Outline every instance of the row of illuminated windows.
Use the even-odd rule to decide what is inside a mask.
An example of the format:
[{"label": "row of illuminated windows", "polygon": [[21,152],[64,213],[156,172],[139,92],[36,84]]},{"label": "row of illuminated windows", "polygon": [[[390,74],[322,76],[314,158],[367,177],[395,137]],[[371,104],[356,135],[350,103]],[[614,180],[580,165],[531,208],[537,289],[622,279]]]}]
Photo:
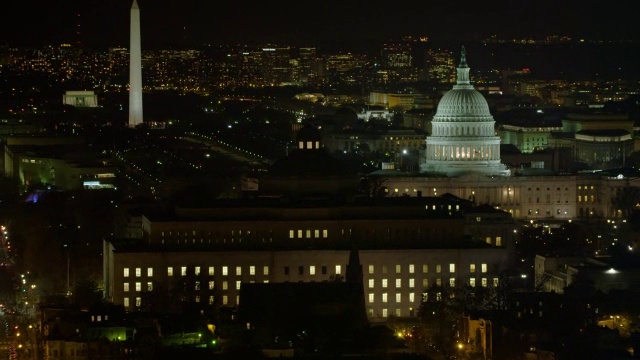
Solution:
[{"label": "row of illuminated windows", "polygon": [[[384,309],[381,309],[381,316],[385,318],[390,316],[389,311],[390,310],[386,308],[382,308]],[[406,316],[406,314],[403,314],[401,308],[396,308],[398,309],[395,309],[394,313],[396,317]],[[374,309],[368,309],[368,316],[373,318],[374,314]],[[413,310],[413,308],[409,308],[409,310],[408,314],[412,316]]]},{"label": "row of illuminated windows", "polygon": [[[219,270],[222,276],[230,276],[232,273],[238,276],[243,276],[243,266],[237,266],[233,267],[227,266],[220,266]],[[216,267],[212,266],[207,267],[195,266],[193,269],[193,275],[198,276],[202,274],[206,269],[208,276],[214,276],[216,273]],[[319,273],[325,276],[328,272],[328,267],[325,265],[321,266],[311,265],[308,268],[308,275],[315,275]],[[174,276],[178,270],[181,276],[187,276],[189,268],[185,266],[179,267],[167,267],[167,276]],[[248,274],[252,276],[257,275],[260,268],[252,265],[247,267]],[[407,270],[409,274],[415,274],[417,269],[415,264],[407,264]],[[385,265],[378,266],[380,273],[385,274],[389,272],[389,266]],[[135,277],[141,277],[143,272],[143,268],[133,268]],[[486,263],[479,264],[480,272],[485,273],[489,270]],[[368,266],[368,274],[376,274],[376,266],[372,264]],[[145,269],[147,277],[153,277],[154,272],[152,266]],[[123,268],[123,276],[126,278],[131,276],[131,268]],[[402,273],[403,265],[397,264],[394,267],[396,275]],[[268,276],[270,272],[269,266],[262,266],[262,275]],[[476,264],[473,263],[469,265],[469,272],[474,274],[477,270]],[[334,270],[337,275],[342,274],[342,265],[335,265]],[[456,273],[456,264],[450,263],[448,267],[450,273]],[[422,264],[421,269],[423,274],[429,272],[429,264]],[[298,275],[305,275],[305,266],[298,266]],[[283,267],[284,275],[291,275],[291,268],[288,266]],[[442,273],[442,265],[439,264],[435,266],[435,273]],[[501,246],[502,242],[501,237],[496,237],[495,242],[495,246]],[[491,243],[491,237],[486,238],[487,243]]]},{"label": "row of illuminated windows", "polygon": [[582,195],[578,195],[578,202],[583,202],[583,198],[584,200],[584,202],[589,202],[594,203],[596,199],[595,200],[595,195],[589,195],[591,196],[585,195],[584,194],[584,198]]},{"label": "row of illuminated windows", "polygon": [[[410,275],[416,273],[416,264],[407,264],[407,270]],[[382,274],[387,274],[390,268],[386,265],[382,265],[378,267]],[[371,264],[372,265],[368,265],[368,274],[376,274],[376,266]],[[449,263],[449,273],[456,273],[456,263]],[[429,264],[422,264],[421,270],[423,274],[429,273]],[[403,266],[404,265],[396,264],[394,268],[396,274],[401,274]],[[476,263],[469,264],[469,272],[474,273],[476,272]],[[488,268],[486,263],[480,264],[480,269],[482,273],[486,273]],[[442,265],[438,264],[435,268],[436,273],[442,273]],[[501,242],[501,238],[497,237],[496,242]],[[488,237],[487,240],[490,243],[491,238]]]},{"label": "row of illuminated windows", "polygon": [[299,230],[301,229],[297,230],[289,230],[289,238],[294,239],[292,238],[296,238],[296,234],[297,234],[297,238],[312,238],[312,232],[314,238],[320,238],[321,231],[322,231],[322,238],[327,238],[328,236],[328,230],[324,229],[324,230],[308,230],[310,229],[304,230]]},{"label": "row of illuminated windows", "polygon": [[[132,302],[135,307],[142,307],[142,297],[138,296],[139,297],[123,297],[123,307],[128,308],[132,306]],[[215,301],[215,298],[212,294],[206,297],[197,295],[193,298],[196,303],[200,303],[206,300],[209,305],[213,305]],[[239,304],[239,295],[235,295],[235,304],[230,303],[228,295],[221,295],[221,305],[235,305]]]},{"label": "row of illuminated windows", "polygon": [[[243,268],[239,266],[232,267],[228,266],[221,266],[219,270],[222,276],[226,276],[230,275],[232,271],[238,276],[243,275]],[[193,269],[193,274],[197,276],[201,275],[206,270],[208,275],[215,276],[216,270],[214,266],[205,267],[195,266]],[[178,269],[181,276],[188,276],[188,266],[182,266],[180,267],[175,267],[177,273]],[[256,275],[259,270],[257,266],[249,266],[247,270],[249,275]],[[131,268],[123,268],[123,275],[125,278],[131,276]],[[135,277],[141,277],[143,270],[142,268],[134,268]],[[146,270],[147,277],[153,277],[153,268],[149,266]],[[262,266],[262,275],[269,275],[269,266]],[[174,276],[174,267],[168,267],[167,268],[167,276]]]},{"label": "row of illuminated windows", "polygon": [[[382,304],[383,303],[388,303],[389,301],[389,294],[387,293],[383,293],[381,294],[380,295]],[[376,299],[375,293],[369,293],[368,296],[368,303],[373,304],[371,303],[375,303],[375,297]],[[402,298],[403,298],[401,293],[396,293],[395,296],[395,302],[398,303],[402,303]],[[415,302],[416,298],[415,293],[409,293],[408,296],[408,301],[411,302]]]},{"label": "row of illuminated windows", "polygon": [[[310,265],[308,270],[308,274],[311,275],[316,275],[318,270],[316,266],[314,265]],[[320,267],[320,273],[323,275],[327,275],[328,271],[328,269],[326,265],[324,265]],[[342,272],[342,266],[340,265],[335,265],[335,274],[339,276]],[[297,271],[298,269],[298,275],[304,275],[305,273],[305,266],[298,266]],[[285,266],[284,269],[284,275],[289,275],[291,274],[291,270],[289,266]]]},{"label": "row of illuminated windows", "polygon": [[[205,287],[209,290],[213,290],[216,286],[215,281],[211,280],[206,282],[196,281],[194,283],[194,290],[199,291],[204,289]],[[138,282],[133,283],[135,292],[142,292],[144,282]],[[221,290],[230,290],[229,281],[221,281]],[[128,292],[132,291],[130,283],[126,282],[123,285],[123,291]],[[242,281],[236,281],[230,283],[234,285],[234,290],[240,290],[241,285]],[[146,290],[144,291],[153,291],[153,282],[146,282]],[[264,280],[263,283],[268,283],[270,280]]]},{"label": "row of illuminated windows", "polygon": [[[483,287],[487,287],[489,283],[489,279],[482,277],[480,281],[479,285]],[[388,279],[381,279],[381,284],[380,284],[382,288],[388,288],[389,284]],[[468,284],[472,287],[476,287],[477,282],[475,277],[471,277]],[[422,281],[422,288],[427,289],[429,285],[429,279],[424,278]],[[415,279],[409,279],[407,284],[410,289],[415,288]],[[375,279],[368,279],[368,288],[371,289],[375,287]],[[449,278],[449,287],[456,287],[456,278]],[[395,288],[402,288],[402,279],[395,279]],[[443,286],[442,278],[438,278],[434,280],[436,286]],[[492,278],[492,283],[494,287],[497,287],[499,283],[499,278]]]}]

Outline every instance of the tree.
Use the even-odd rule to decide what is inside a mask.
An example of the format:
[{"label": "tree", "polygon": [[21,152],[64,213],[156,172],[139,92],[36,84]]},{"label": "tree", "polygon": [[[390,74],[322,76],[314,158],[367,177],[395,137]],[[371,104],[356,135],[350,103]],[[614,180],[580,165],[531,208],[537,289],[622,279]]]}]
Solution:
[{"label": "tree", "polygon": [[440,286],[433,286],[424,293],[420,309],[420,317],[425,333],[421,335],[428,343],[427,347],[430,348],[443,355],[447,359],[455,350],[455,328],[460,314],[458,304],[455,299],[455,288]]},{"label": "tree", "polygon": [[88,308],[100,304],[102,301],[102,295],[103,290],[97,282],[93,280],[86,280],[76,285],[75,290],[73,294],[73,300],[76,305],[82,308]]},{"label": "tree", "polygon": [[612,198],[612,202],[616,210],[622,211],[623,217],[628,218],[633,213],[634,209],[638,208],[638,204],[640,204],[640,187],[632,186],[626,186],[617,189],[615,196]]},{"label": "tree", "polygon": [[384,197],[386,188],[384,185],[387,179],[383,177],[375,176],[367,176],[363,181],[363,185],[364,189],[370,197],[378,198],[379,197]]}]

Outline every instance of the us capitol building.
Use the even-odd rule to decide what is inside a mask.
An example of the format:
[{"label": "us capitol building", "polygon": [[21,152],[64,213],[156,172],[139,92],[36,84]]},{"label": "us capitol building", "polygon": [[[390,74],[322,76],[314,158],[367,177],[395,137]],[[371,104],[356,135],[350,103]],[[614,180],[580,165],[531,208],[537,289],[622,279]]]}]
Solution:
[{"label": "us capitol building", "polygon": [[242,301],[240,290],[246,283],[283,283],[339,281],[343,279],[351,254],[356,250],[362,269],[361,283],[367,316],[372,321],[383,321],[390,316],[417,317],[423,294],[430,287],[499,287],[501,272],[513,264],[517,219],[571,219],[590,216],[613,217],[622,215],[611,203],[618,188],[638,185],[638,179],[622,174],[591,173],[560,176],[513,176],[500,161],[500,140],[495,134],[494,123],[485,98],[470,85],[469,71],[463,50],[456,84],[441,100],[433,120],[433,134],[427,138],[426,160],[418,176],[384,174],[384,185],[389,193],[383,198],[344,196],[356,192],[360,177],[328,155],[318,133],[308,129],[298,132],[297,149],[275,164],[259,183],[260,191],[267,195],[244,199],[228,199],[198,207],[184,205],[158,212],[146,209],[127,212],[116,230],[117,238],[105,241],[103,255],[105,294],[107,300],[130,311],[149,310],[156,298],[170,299],[178,289],[180,302],[200,306],[203,310],[215,308],[235,309]]},{"label": "us capitol building", "polygon": [[630,186],[640,186],[640,179],[623,170],[617,171],[589,171],[576,174],[555,175],[536,168],[523,175],[511,174],[500,161],[500,138],[495,135],[494,121],[484,97],[470,83],[470,72],[463,47],[460,64],[457,69],[457,84],[441,98],[432,121],[432,134],[426,138],[426,160],[421,166],[421,173],[417,176],[409,176],[391,172],[384,173],[384,183],[390,196],[435,196],[446,193],[481,204],[486,204],[510,213],[514,218],[531,220],[554,219],[563,220],[592,217],[615,218],[622,215],[621,209],[616,209],[612,202],[619,188]]}]

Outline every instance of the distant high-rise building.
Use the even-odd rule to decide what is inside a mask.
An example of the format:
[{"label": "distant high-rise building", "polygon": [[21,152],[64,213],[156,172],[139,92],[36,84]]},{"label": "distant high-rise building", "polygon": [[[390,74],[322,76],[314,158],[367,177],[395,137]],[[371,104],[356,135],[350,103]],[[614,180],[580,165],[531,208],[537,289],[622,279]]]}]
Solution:
[{"label": "distant high-rise building", "polygon": [[414,66],[412,45],[411,41],[404,40],[402,41],[384,43],[381,53],[381,67],[376,76],[377,82],[382,84],[389,83],[399,83],[413,82],[417,81],[417,72]]},{"label": "distant high-rise building", "polygon": [[317,70],[316,63],[318,62],[316,56],[316,47],[300,47],[299,50],[299,58],[298,81],[302,84],[306,84],[313,83],[318,75]]},{"label": "distant high-rise building", "polygon": [[264,75],[265,86],[279,86],[285,84],[291,83],[292,79],[292,70],[290,62],[291,58],[291,51],[290,47],[269,47],[265,48],[262,48],[262,72]]},{"label": "distant high-rise building", "polygon": [[136,0],[134,0],[131,8],[130,29],[130,70],[129,93],[129,114],[128,127],[135,127],[143,123],[142,83],[141,54],[140,14],[140,11]]},{"label": "distant high-rise building", "polygon": [[456,81],[456,72],[454,62],[454,58],[450,51],[443,50],[429,50],[427,53],[427,65],[429,80],[436,81],[440,83],[452,83]]}]

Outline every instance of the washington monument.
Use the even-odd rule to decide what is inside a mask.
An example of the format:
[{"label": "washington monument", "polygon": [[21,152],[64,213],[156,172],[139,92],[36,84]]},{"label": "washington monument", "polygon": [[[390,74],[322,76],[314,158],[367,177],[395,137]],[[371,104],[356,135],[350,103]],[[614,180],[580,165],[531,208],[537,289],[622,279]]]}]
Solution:
[{"label": "washington monument", "polygon": [[128,126],[133,128],[143,123],[142,81],[141,58],[141,45],[140,22],[140,11],[136,0],[133,1],[130,18],[130,68],[129,91],[129,115]]}]

